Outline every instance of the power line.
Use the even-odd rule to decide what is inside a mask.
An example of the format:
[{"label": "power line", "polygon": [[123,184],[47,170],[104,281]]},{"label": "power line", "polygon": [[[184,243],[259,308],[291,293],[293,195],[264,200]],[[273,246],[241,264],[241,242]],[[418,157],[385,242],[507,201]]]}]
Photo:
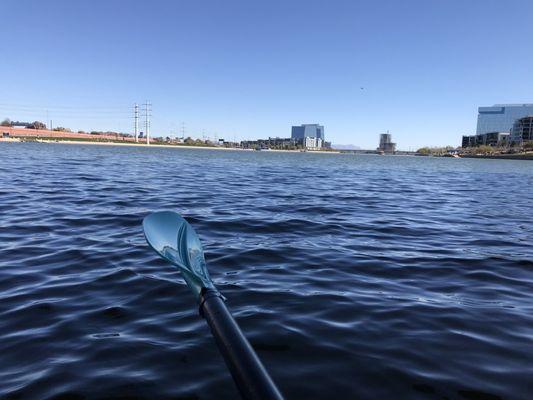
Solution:
[{"label": "power line", "polygon": [[84,106],[82,105],[78,106],[68,105],[70,106],[48,105],[23,104],[17,103],[10,103],[0,102],[0,107],[19,108],[29,109],[44,110],[48,109],[51,110],[112,110],[125,110],[129,106],[124,106],[120,105],[116,106]]}]

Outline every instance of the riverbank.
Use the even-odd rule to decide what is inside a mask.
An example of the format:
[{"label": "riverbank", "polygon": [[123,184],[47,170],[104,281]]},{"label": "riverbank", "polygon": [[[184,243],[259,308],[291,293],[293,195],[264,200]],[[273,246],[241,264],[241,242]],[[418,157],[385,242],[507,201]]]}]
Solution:
[{"label": "riverbank", "polygon": [[[248,149],[228,147],[212,146],[200,146],[180,144],[164,144],[158,143],[150,144],[135,142],[100,141],[80,140],[43,139],[30,140],[35,143],[54,144],[96,145],[109,146],[131,147],[160,148],[185,149],[211,150],[234,151],[256,151],[253,149]],[[301,152],[316,154],[340,154],[340,151],[311,151],[291,150],[270,149],[260,151],[263,152],[301,153]],[[0,142],[19,143],[25,141],[18,138],[0,138]]]},{"label": "riverbank", "polygon": [[533,161],[533,153],[524,153],[520,154],[507,154],[485,155],[461,155],[460,158],[469,158],[490,159],[495,159],[502,160],[500,159],[517,160],[528,160]]},{"label": "riverbank", "polygon": [[484,154],[486,155],[478,154],[459,154],[455,155],[445,154],[425,154],[415,153],[416,156],[425,157],[451,158],[463,158],[486,159],[498,159],[521,160],[533,160],[533,152],[527,153],[505,154]]}]

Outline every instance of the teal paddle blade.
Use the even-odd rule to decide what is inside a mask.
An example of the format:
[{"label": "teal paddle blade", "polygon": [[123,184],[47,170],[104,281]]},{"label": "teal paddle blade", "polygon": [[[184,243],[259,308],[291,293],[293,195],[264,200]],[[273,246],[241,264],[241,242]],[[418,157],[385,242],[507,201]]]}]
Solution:
[{"label": "teal paddle blade", "polygon": [[188,285],[198,299],[202,288],[208,288],[215,289],[214,285],[209,275],[207,268],[201,243],[199,238],[194,230],[187,221],[175,212],[164,211],[152,213],[143,219],[143,228],[146,240],[151,247],[163,258],[172,264],[178,267]]}]

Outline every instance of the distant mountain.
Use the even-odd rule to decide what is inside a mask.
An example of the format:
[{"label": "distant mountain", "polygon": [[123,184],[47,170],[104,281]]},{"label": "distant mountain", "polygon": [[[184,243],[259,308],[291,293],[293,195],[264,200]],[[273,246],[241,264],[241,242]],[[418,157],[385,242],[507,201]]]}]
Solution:
[{"label": "distant mountain", "polygon": [[358,146],[350,144],[333,144],[330,146],[334,149],[339,150],[360,150],[362,149]]}]

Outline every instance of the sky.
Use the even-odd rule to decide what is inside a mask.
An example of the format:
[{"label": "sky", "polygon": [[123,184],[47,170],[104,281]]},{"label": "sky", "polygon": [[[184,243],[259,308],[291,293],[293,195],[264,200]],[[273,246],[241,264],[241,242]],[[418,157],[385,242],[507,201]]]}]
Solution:
[{"label": "sky", "polygon": [[459,145],[463,134],[475,134],[477,107],[501,103],[533,103],[533,25],[527,22],[533,11],[533,0],[457,0],[279,1],[130,1],[109,0],[73,1],[2,0],[0,83],[0,119],[52,121],[53,126],[64,126],[76,130],[109,130],[133,133],[133,103],[152,102],[151,133],[156,136],[178,135],[235,140],[290,136],[290,126],[306,123],[324,124],[326,140],[339,144],[353,144],[366,149],[377,148],[379,133],[389,131],[401,150],[414,150],[423,146]]}]

